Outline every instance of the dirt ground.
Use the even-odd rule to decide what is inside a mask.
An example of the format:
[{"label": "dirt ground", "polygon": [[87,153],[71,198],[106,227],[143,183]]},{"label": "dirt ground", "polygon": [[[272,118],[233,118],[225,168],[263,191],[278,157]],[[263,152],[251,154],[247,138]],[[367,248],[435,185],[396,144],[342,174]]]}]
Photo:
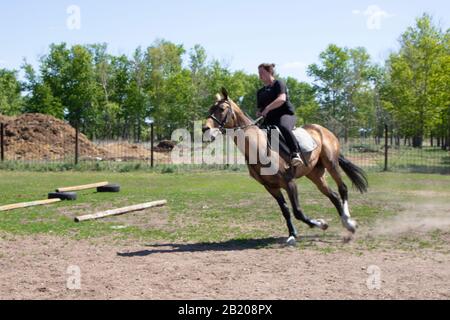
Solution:
[{"label": "dirt ground", "polygon": [[[332,239],[341,250],[327,254],[316,249],[285,246],[283,237],[243,242],[232,241],[214,244],[132,243],[113,244],[109,241],[77,241],[48,236],[19,236],[3,235],[0,242],[0,299],[232,299],[439,299],[450,299],[450,261],[448,252],[441,252],[430,249],[418,250],[391,250],[386,247],[362,251],[355,243],[343,244],[340,239]],[[80,287],[72,287],[79,282],[73,281],[73,265],[80,270]],[[327,241],[318,239],[302,239],[301,241]],[[270,245],[260,249],[261,243]]]}]

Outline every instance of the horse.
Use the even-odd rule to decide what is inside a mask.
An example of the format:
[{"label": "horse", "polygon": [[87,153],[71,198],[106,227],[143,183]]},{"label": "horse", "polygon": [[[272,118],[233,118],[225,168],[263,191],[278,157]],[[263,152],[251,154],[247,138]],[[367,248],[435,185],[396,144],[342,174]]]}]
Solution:
[{"label": "horse", "polygon": [[[304,128],[316,142],[317,148],[313,151],[304,155],[305,165],[292,167],[287,159],[270,147],[266,133],[253,121],[247,117],[237,104],[230,98],[226,89],[222,87],[222,94],[217,94],[215,103],[209,110],[208,117],[204,122],[203,130],[206,140],[212,141],[217,135],[226,131],[239,132],[245,136],[245,144],[238,143],[238,138],[234,136],[234,141],[245,157],[250,176],[264,186],[277,202],[285,219],[289,233],[287,244],[295,244],[299,234],[292,222],[290,211],[281,189],[287,191],[292,207],[294,217],[307,225],[311,228],[328,229],[328,223],[322,219],[310,219],[302,210],[299,203],[297,184],[295,180],[305,176],[315,184],[322,194],[329,198],[337,210],[343,225],[348,231],[354,234],[357,228],[357,222],[351,218],[348,201],[348,189],[342,178],[339,166],[352,182],[354,187],[362,193],[367,192],[368,184],[366,173],[360,168],[340,154],[340,144],[338,138],[326,128],[316,124],[305,125]],[[277,171],[272,174],[262,174],[263,170],[267,167],[266,162],[262,163],[262,158],[257,156],[257,161],[250,163],[251,151],[261,151],[257,154],[266,154],[270,161],[278,161]],[[326,170],[337,184],[339,195],[329,187],[325,178]]]}]

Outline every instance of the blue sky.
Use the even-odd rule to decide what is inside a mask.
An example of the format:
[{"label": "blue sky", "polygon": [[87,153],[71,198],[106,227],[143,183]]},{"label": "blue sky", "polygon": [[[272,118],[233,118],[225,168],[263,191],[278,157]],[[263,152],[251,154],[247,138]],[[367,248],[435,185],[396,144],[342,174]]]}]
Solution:
[{"label": "blue sky", "polygon": [[[130,0],[126,1],[110,0],[50,0],[30,1],[21,0],[7,1],[0,2],[0,68],[19,69],[24,57],[31,63],[36,64],[37,57],[47,52],[49,44],[62,42],[83,44],[105,42],[109,44],[110,52],[114,54],[131,54],[137,46],[147,47],[158,37],[183,45],[188,49],[198,43],[205,47],[209,57],[228,62],[231,69],[255,73],[258,64],[262,62],[275,62],[278,66],[278,72],[283,76],[292,76],[302,80],[308,80],[305,71],[307,65],[317,62],[319,53],[330,43],[351,47],[362,46],[366,47],[374,60],[380,62],[388,56],[389,52],[398,48],[398,38],[407,27],[413,25],[416,18],[424,12],[431,13],[443,29],[450,28],[450,0],[343,0],[339,1],[325,0],[321,1],[285,0],[230,0],[224,1],[202,0]],[[71,30],[66,23],[72,15],[66,11],[73,4],[80,9],[80,29]]]}]

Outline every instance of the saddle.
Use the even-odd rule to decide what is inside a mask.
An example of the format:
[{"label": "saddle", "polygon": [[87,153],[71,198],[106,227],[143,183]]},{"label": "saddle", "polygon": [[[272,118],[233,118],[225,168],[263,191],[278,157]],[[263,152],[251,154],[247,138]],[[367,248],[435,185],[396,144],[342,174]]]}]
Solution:
[{"label": "saddle", "polygon": [[[271,147],[278,144],[279,148],[280,155],[289,163],[291,154],[290,150],[282,133],[277,126],[273,125],[266,125],[260,129],[262,129],[266,132],[269,150],[273,148]],[[310,153],[314,151],[318,146],[317,142],[313,138],[305,129],[300,127],[301,128],[294,128],[293,132],[296,139],[299,147],[303,156],[306,157]],[[277,135],[270,134],[271,130],[275,130],[279,133]]]}]

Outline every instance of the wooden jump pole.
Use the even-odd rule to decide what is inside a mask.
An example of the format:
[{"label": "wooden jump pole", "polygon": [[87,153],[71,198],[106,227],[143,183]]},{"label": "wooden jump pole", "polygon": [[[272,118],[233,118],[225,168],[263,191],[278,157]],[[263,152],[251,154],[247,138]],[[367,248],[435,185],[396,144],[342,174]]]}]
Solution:
[{"label": "wooden jump pole", "polygon": [[167,204],[167,200],[162,200],[160,201],[156,201],[148,203],[141,204],[115,209],[105,211],[87,215],[81,216],[75,218],[75,222],[79,222],[98,219],[110,216],[119,215],[130,212],[142,210],[150,208],[155,207],[163,206]]},{"label": "wooden jump pole", "polygon": [[6,211],[20,208],[24,208],[29,207],[43,205],[55,203],[61,201],[61,199],[50,199],[46,200],[43,200],[30,202],[20,203],[2,206],[0,208],[0,212],[2,211]]},{"label": "wooden jump pole", "polygon": [[105,186],[109,184],[109,182],[101,182],[97,183],[84,185],[76,186],[61,188],[56,189],[56,192],[63,192],[78,191],[83,190],[96,188]]}]

